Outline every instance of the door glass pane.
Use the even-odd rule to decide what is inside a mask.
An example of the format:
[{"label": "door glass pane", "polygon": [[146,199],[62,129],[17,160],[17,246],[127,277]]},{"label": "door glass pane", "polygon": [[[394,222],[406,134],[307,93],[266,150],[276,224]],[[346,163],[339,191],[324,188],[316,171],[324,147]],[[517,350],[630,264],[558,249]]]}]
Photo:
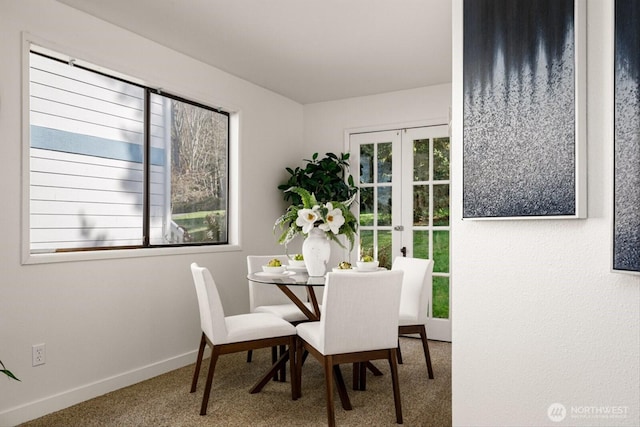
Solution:
[{"label": "door glass pane", "polygon": [[378,195],[377,202],[378,207],[377,224],[379,226],[387,226],[391,225],[392,201],[392,191],[391,187],[378,187],[377,190]]},{"label": "door glass pane", "polygon": [[450,178],[449,172],[450,168],[450,148],[449,137],[444,138],[434,138],[434,180],[449,180]]},{"label": "door glass pane", "polygon": [[360,183],[373,183],[373,171],[374,159],[373,150],[374,144],[364,144],[360,146]]},{"label": "door glass pane", "polygon": [[429,139],[423,139],[419,140],[413,140],[414,161],[413,170],[414,181],[425,181],[429,180]]},{"label": "door glass pane", "polygon": [[428,259],[429,257],[429,230],[413,230],[413,258]]},{"label": "door glass pane", "polygon": [[378,183],[385,183],[392,182],[392,143],[378,143]]},{"label": "door glass pane", "polygon": [[449,277],[433,276],[433,297],[432,309],[434,318],[449,318]]},{"label": "door glass pane", "polygon": [[433,203],[434,203],[433,216],[433,226],[449,226],[449,184],[442,184],[440,185],[433,185],[434,198]]},{"label": "door glass pane", "polygon": [[413,204],[413,225],[422,226],[429,226],[429,185],[414,185]]},{"label": "door glass pane", "polygon": [[392,261],[392,236],[391,231],[385,231],[378,231],[378,256],[379,266],[389,269],[391,268]]},{"label": "door glass pane", "polygon": [[449,272],[449,231],[443,230],[435,230],[433,233],[433,250],[434,272],[442,272],[444,273]]},{"label": "door glass pane", "polygon": [[367,255],[371,256],[375,256],[374,249],[374,234],[373,230],[360,230],[360,257]]},{"label": "door glass pane", "polygon": [[360,191],[359,210],[360,208],[359,223],[362,226],[369,226],[373,225],[373,213],[374,209],[373,191],[373,187],[361,187]]}]

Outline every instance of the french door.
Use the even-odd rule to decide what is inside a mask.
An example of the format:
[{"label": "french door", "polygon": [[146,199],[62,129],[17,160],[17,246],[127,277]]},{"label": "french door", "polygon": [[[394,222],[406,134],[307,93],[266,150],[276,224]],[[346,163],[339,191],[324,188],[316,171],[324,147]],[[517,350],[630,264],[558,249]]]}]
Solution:
[{"label": "french door", "polygon": [[434,270],[427,325],[429,338],[438,340],[451,341],[450,279],[449,248],[450,237],[449,204],[450,177],[449,172],[450,146],[447,125],[350,134],[349,140],[352,165],[358,165],[358,171],[352,170],[359,188],[359,202],[356,208],[359,221],[359,238],[358,253],[351,254],[353,258],[370,255],[379,260],[381,266],[391,268],[394,257],[403,256],[434,260]]}]

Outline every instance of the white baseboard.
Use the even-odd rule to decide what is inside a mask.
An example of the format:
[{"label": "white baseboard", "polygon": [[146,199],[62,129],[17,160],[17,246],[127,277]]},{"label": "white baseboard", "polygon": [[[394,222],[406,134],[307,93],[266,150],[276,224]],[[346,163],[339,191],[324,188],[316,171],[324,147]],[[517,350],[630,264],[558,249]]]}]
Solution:
[{"label": "white baseboard", "polygon": [[0,412],[0,427],[11,427],[63,409],[121,388],[126,387],[188,365],[195,362],[197,351],[192,351],[175,357],[161,361],[133,370],[94,382],[83,386],[72,389],[41,399]]}]

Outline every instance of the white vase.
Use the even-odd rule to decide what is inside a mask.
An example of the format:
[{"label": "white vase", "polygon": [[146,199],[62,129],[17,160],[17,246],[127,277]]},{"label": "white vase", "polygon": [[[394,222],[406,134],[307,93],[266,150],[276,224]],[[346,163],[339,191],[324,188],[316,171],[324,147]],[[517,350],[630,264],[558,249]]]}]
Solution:
[{"label": "white vase", "polygon": [[304,260],[309,276],[324,276],[330,256],[330,242],[326,237],[325,232],[319,229],[314,227],[308,234],[307,238],[303,241],[302,250]]}]

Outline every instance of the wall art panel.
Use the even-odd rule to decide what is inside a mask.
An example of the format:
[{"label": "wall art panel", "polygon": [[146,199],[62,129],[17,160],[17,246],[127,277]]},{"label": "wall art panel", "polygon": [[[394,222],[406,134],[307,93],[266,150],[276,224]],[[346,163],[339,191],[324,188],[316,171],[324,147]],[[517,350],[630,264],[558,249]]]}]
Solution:
[{"label": "wall art panel", "polygon": [[614,64],[615,108],[614,115],[615,119],[614,168],[614,203],[613,270],[640,272],[640,25],[640,3],[636,0],[615,0],[615,57]]},{"label": "wall art panel", "polygon": [[464,0],[464,98],[463,177],[463,217],[472,219],[511,218],[577,218],[586,216],[584,144],[583,118],[586,107],[583,97],[583,8],[581,1],[567,0]]}]

